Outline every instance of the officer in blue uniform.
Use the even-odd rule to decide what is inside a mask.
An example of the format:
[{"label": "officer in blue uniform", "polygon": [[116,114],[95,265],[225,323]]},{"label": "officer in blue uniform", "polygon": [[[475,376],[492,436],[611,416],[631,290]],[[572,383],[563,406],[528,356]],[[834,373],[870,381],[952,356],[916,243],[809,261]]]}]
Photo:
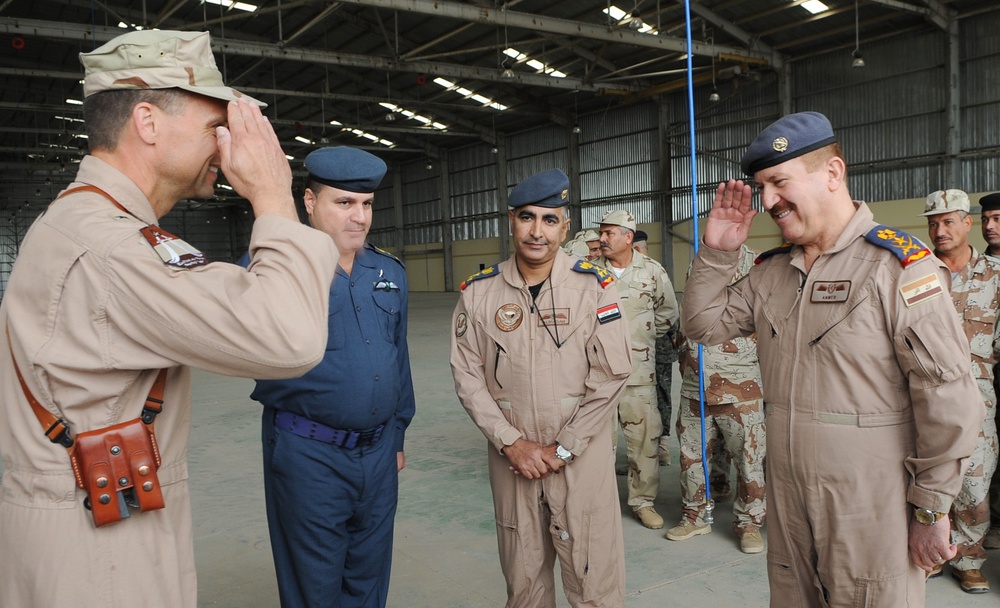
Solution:
[{"label": "officer in blue uniform", "polygon": [[323,362],[301,378],[289,380],[258,380],[251,397],[264,405],[263,432],[264,479],[269,530],[282,608],[381,607],[386,603],[389,583],[398,473],[405,464],[403,448],[405,431],[415,410],[407,343],[407,278],[401,261],[364,241],[371,225],[373,193],[386,173],[386,164],[370,153],[347,147],[321,148],[309,154],[304,162],[309,173],[304,199],[311,226],[330,234],[340,253],[339,266],[330,289],[329,341]]}]

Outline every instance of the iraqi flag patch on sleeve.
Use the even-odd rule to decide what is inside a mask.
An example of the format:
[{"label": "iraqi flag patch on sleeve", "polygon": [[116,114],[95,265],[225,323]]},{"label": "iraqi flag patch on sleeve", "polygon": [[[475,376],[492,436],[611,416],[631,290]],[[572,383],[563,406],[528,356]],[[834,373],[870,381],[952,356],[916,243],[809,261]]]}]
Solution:
[{"label": "iraqi flag patch on sleeve", "polygon": [[614,303],[597,309],[597,316],[598,320],[602,325],[622,317],[618,303]]}]

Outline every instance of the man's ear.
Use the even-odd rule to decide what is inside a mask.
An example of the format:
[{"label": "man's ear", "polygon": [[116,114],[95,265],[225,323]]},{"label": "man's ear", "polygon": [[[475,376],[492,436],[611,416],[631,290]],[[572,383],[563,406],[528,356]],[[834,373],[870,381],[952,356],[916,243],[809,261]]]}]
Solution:
[{"label": "man's ear", "polygon": [[303,198],[305,207],[307,214],[311,216],[313,212],[315,206],[316,200],[316,196],[311,188],[306,188],[304,192]]},{"label": "man's ear", "polygon": [[843,184],[846,173],[846,165],[844,160],[838,156],[833,156],[827,160],[828,182],[830,191],[836,191]]},{"label": "man's ear", "polygon": [[133,106],[130,117],[132,126],[141,140],[145,143],[150,145],[155,144],[159,125],[158,118],[162,111],[154,105],[148,102],[141,102]]}]

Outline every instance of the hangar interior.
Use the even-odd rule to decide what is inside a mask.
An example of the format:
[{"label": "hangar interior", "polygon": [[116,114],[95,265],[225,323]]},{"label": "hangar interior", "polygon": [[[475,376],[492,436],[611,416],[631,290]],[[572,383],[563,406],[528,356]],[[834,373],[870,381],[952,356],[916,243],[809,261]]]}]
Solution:
[{"label": "hangar interior", "polygon": [[[816,110],[829,116],[846,150],[852,194],[870,202],[908,201],[874,207],[878,220],[925,235],[916,200],[939,188],[962,188],[971,194],[997,190],[1000,94],[994,66],[1000,53],[1000,9],[994,0],[705,0],[690,2],[693,96],[688,99],[685,2],[663,0],[524,0],[461,2],[454,0],[264,0],[20,1],[0,1],[0,108],[0,298],[21,238],[31,222],[70,180],[87,144],[81,128],[82,70],[76,57],[132,27],[211,31],[217,62],[229,83],[263,100],[296,174],[302,176],[302,158],[318,145],[350,145],[366,148],[389,161],[391,172],[378,192],[370,240],[405,260],[413,291],[454,291],[467,275],[510,254],[505,198],[510,187],[536,171],[559,166],[571,176],[572,231],[591,226],[608,208],[629,208],[650,235],[653,254],[667,266],[680,290],[691,250],[692,182],[688,103],[694,108],[698,211],[707,212],[716,183],[739,175],[739,154],[759,130],[787,111]],[[216,260],[233,260],[246,248],[251,217],[248,205],[221,179],[213,200],[183,202],[161,222]],[[779,240],[764,221],[755,223],[754,246],[765,249]]]}]

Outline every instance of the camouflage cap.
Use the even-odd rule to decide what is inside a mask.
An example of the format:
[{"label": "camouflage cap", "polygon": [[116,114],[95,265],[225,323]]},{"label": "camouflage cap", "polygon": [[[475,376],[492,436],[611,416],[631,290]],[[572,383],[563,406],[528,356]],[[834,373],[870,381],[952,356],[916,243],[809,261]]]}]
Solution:
[{"label": "camouflage cap", "polygon": [[584,231],[582,237],[584,242],[589,242],[596,241],[600,240],[600,235],[595,231],[593,229]]},{"label": "camouflage cap", "polygon": [[267,104],[224,85],[211,50],[210,36],[208,32],[186,32],[163,30],[132,31],[115,38],[91,52],[79,54],[85,70],[84,97],[108,90],[151,89],[176,88],[213,98],[229,101],[244,98],[262,107]]},{"label": "camouflage cap", "polygon": [[925,204],[925,211],[921,216],[928,216],[960,211],[968,213],[970,210],[970,201],[968,196],[964,191],[956,189],[948,189],[934,192],[927,196]]},{"label": "camouflage cap", "polygon": [[636,229],[636,221],[633,215],[626,210],[612,210],[606,212],[598,224],[603,225],[617,225],[635,231]]}]

